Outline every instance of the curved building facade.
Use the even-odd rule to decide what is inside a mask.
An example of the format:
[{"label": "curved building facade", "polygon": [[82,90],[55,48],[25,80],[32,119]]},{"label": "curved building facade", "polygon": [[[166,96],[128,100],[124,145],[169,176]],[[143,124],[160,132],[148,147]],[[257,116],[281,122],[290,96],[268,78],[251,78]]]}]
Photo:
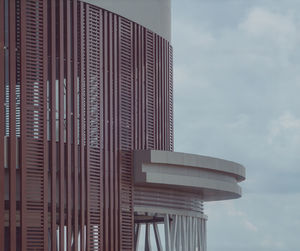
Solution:
[{"label": "curved building facade", "polygon": [[237,183],[245,179],[245,171],[242,166],[233,162],[202,156],[173,152],[173,78],[170,13],[170,0],[88,0],[84,1],[70,0],[0,0],[0,195],[0,250],[89,250],[117,251],[142,250],[188,250],[206,251],[206,217],[203,211],[203,201],[230,199],[240,197],[241,190]]}]

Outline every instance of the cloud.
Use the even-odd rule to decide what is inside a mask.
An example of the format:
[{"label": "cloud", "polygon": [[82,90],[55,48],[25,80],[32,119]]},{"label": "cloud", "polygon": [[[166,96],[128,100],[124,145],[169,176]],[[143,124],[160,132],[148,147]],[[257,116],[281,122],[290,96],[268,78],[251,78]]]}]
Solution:
[{"label": "cloud", "polygon": [[256,226],[252,223],[249,221],[245,219],[244,222],[246,229],[247,229],[253,232],[257,232],[258,230]]},{"label": "cloud", "polygon": [[257,232],[258,230],[257,226],[252,222],[250,220],[246,212],[238,209],[237,208],[233,202],[229,201],[225,203],[227,211],[227,213],[230,217],[234,217],[237,221],[242,222],[243,225],[245,229],[250,231],[253,232]]},{"label": "cloud", "polygon": [[242,198],[238,200],[207,203],[205,208],[208,215],[208,240],[209,250],[217,251],[222,250],[230,251],[233,250],[250,250],[267,251],[282,250],[287,251],[299,249],[298,234],[300,227],[300,213],[299,209],[300,203],[299,199],[300,194],[279,195],[273,194],[259,193],[261,194],[247,194]]},{"label": "cloud", "polygon": [[181,30],[181,36],[187,38],[188,38],[185,42],[185,46],[194,47],[200,47],[204,48],[213,46],[213,45],[216,41],[216,40],[212,33],[211,33],[199,24],[197,25],[186,25],[186,23],[182,21],[176,21],[176,19],[173,25],[177,28],[175,29]]},{"label": "cloud", "polygon": [[[300,145],[300,117],[297,117],[293,112],[289,111],[284,111],[279,117],[274,119],[269,122],[268,128],[269,132],[267,138],[267,142],[270,149],[271,147],[274,156],[281,156],[285,158],[283,163],[286,170],[293,171],[299,171],[300,157],[298,153]],[[274,167],[277,168],[276,164]]]},{"label": "cloud", "polygon": [[[296,116],[289,111],[286,111],[277,119],[271,122],[270,130],[269,135],[269,143],[272,144],[276,138],[287,136],[289,136],[290,137],[286,140],[291,143],[293,141],[300,142],[300,118],[294,117]],[[285,132],[289,132],[289,135],[286,135]]]},{"label": "cloud", "polygon": [[277,40],[283,38],[285,39],[285,41],[295,37],[297,33],[297,29],[291,16],[289,16],[273,12],[262,8],[257,7],[251,10],[245,20],[238,26],[250,35],[258,37],[269,37],[272,39]]},{"label": "cloud", "polygon": [[[189,152],[218,157],[239,162],[245,166],[247,171],[246,181],[241,184],[244,193],[242,199],[231,202],[217,202],[204,204],[208,215],[208,243],[210,251],[234,251],[247,250],[267,251],[280,250],[285,251],[296,250],[300,247],[297,234],[300,230],[299,214],[300,210],[300,156],[299,152],[300,146],[300,41],[299,37],[300,21],[298,14],[300,10],[300,2],[292,0],[281,1],[267,0],[239,1],[234,0],[218,1],[201,1],[191,0],[188,6],[181,1],[174,0],[173,5],[179,6],[173,16],[175,18],[173,44],[174,48],[175,138],[175,151]],[[273,247],[269,244],[272,240],[276,241]]]},{"label": "cloud", "polygon": [[277,250],[279,249],[280,250],[285,247],[284,242],[283,242],[279,240],[273,238],[275,237],[268,236],[267,237],[266,236],[262,242],[261,241],[261,246],[264,248],[266,248],[274,250],[274,249]]},{"label": "cloud", "polygon": [[238,114],[236,119],[233,121],[227,124],[226,126],[233,129],[237,129],[242,128],[248,125],[249,123],[249,116],[246,114]]},{"label": "cloud", "polygon": [[[300,39],[299,32],[299,22],[295,16],[291,11],[286,12],[281,10],[281,12],[268,9],[265,7],[255,7],[250,10],[245,18],[238,26],[239,29],[248,41],[253,44],[253,49],[260,53],[256,54],[255,58],[260,58],[265,61],[268,65],[273,66],[272,62],[287,67],[291,67],[291,59],[295,64],[294,56],[299,54],[299,46]],[[270,57],[274,59],[269,61]]]}]

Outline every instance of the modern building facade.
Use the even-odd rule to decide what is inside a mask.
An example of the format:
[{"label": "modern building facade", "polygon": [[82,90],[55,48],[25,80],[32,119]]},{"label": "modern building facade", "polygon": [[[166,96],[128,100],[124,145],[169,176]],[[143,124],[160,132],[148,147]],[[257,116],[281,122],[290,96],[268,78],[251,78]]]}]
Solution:
[{"label": "modern building facade", "polygon": [[204,156],[173,152],[173,83],[170,11],[170,0],[0,0],[0,206],[0,250],[95,250],[110,251],[153,250],[189,250],[206,251],[206,217],[203,211],[203,201],[220,200],[241,197],[241,189],[237,183],[245,179],[245,170],[241,165],[228,161]]}]

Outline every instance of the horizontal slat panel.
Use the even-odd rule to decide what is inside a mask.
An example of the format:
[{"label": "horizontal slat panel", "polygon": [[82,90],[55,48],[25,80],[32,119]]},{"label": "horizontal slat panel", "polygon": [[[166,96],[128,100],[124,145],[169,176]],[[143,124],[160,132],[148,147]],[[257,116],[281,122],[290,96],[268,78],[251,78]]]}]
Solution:
[{"label": "horizontal slat panel", "polygon": [[156,207],[173,209],[180,210],[184,210],[188,212],[190,211],[203,214],[203,203],[201,199],[201,195],[186,192],[182,192],[171,190],[166,189],[139,187],[135,187],[134,192],[134,206],[147,207],[152,207],[150,208]]}]

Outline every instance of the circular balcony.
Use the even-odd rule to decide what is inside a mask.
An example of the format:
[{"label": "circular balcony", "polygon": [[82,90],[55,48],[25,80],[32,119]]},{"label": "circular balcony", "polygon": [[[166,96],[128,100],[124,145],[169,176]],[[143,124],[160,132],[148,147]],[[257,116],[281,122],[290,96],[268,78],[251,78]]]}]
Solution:
[{"label": "circular balcony", "polygon": [[147,187],[173,189],[173,190],[189,192],[193,194],[197,193],[203,201],[211,201],[233,199],[241,197],[241,187],[237,184],[245,179],[245,168],[241,165],[231,161],[210,157],[198,155],[167,151],[149,150],[138,150],[134,152],[134,181],[136,187]]}]

